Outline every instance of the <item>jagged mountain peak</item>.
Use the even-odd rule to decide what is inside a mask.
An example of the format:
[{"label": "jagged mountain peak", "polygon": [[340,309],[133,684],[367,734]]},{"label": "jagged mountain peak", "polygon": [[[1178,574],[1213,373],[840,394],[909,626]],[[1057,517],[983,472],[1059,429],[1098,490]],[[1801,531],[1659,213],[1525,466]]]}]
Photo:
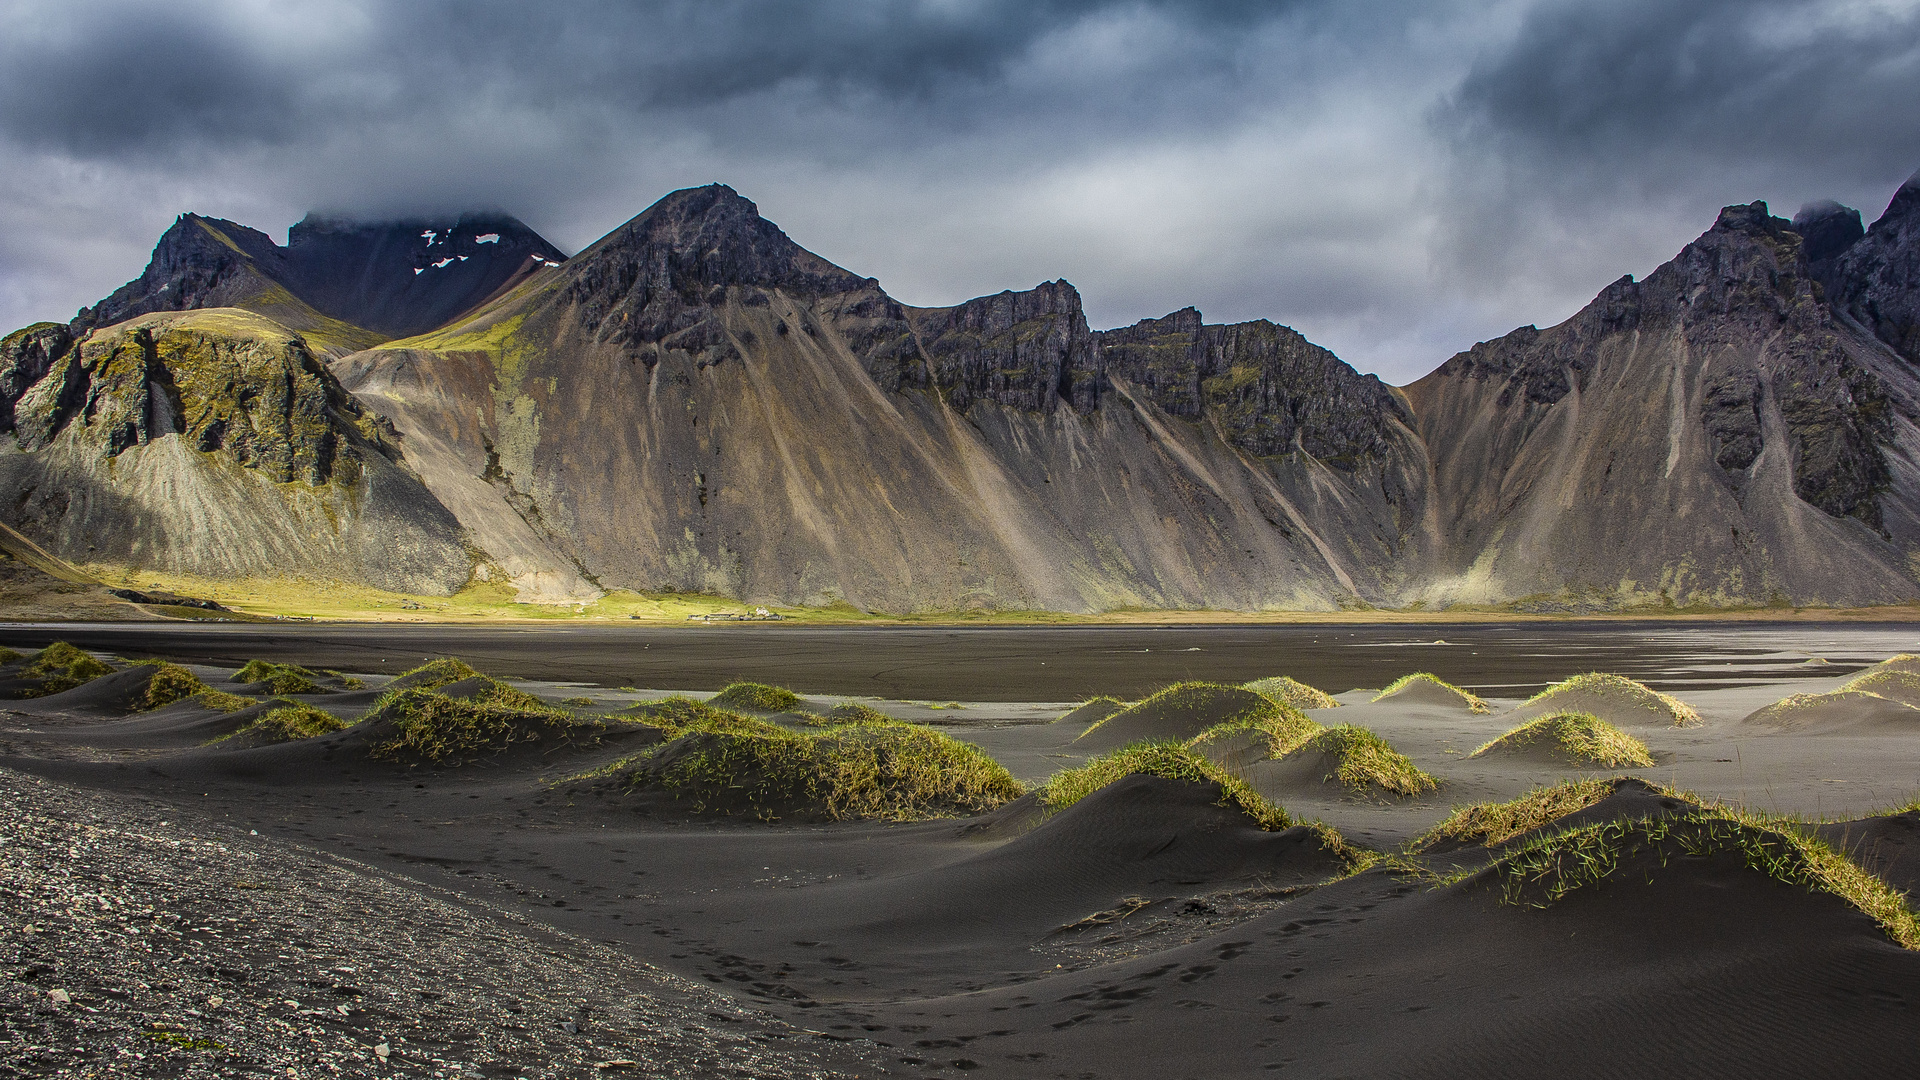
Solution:
[{"label": "jagged mountain peak", "polygon": [[1893,226],[1897,222],[1914,214],[1915,210],[1920,210],[1920,170],[1905,181],[1895,194],[1881,217],[1877,220],[1869,231],[1875,231]]},{"label": "jagged mountain peak", "polygon": [[672,290],[689,299],[702,298],[715,287],[746,286],[789,289],[813,296],[848,291],[872,283],[803,249],[775,224],[760,216],[757,205],[728,186],[719,183],[671,192],[580,255],[581,267],[576,275],[575,296],[605,296],[609,290],[624,294],[636,288]]},{"label": "jagged mountain peak", "polygon": [[1803,237],[1803,253],[1810,264],[1823,262],[1840,254],[1864,237],[1865,231],[1860,211],[1831,200],[1822,200],[1805,204],[1792,218],[1792,228]]}]

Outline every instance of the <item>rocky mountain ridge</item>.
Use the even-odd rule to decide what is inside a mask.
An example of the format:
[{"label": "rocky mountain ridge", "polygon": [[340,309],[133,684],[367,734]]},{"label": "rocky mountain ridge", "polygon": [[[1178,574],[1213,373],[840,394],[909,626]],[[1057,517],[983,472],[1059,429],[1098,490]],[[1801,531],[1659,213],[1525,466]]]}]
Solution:
[{"label": "rocky mountain ridge", "polygon": [[[1545,610],[1773,603],[1882,604],[1920,596],[1920,382],[1911,365],[1920,265],[1912,235],[1920,189],[1911,181],[1870,229],[1845,207],[1812,205],[1788,223],[1758,204],[1728,207],[1710,230],[1642,282],[1623,277],[1567,322],[1478,344],[1411,386],[1396,390],[1273,322],[1208,325],[1192,307],[1110,331],[1089,328],[1076,290],[1063,280],[934,309],[903,306],[876,282],[812,255],[722,184],[673,193],[569,261],[510,218],[365,226],[308,218],[281,249],[253,229],[186,215],[166,234],[145,274],[66,326],[39,324],[0,340],[0,481],[16,494],[9,520],[65,558],[204,573],[313,574],[436,594],[497,576],[532,602],[580,602],[611,588],[710,592],[768,604],[850,604],[869,610],[1196,608],[1321,610],[1357,606],[1488,604]],[[192,490],[223,524],[220,552],[154,490]]]}]

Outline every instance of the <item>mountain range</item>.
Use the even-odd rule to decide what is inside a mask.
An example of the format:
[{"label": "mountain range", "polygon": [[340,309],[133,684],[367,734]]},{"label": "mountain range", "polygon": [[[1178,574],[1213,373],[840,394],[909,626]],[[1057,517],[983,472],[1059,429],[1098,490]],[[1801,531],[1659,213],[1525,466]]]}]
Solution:
[{"label": "mountain range", "polygon": [[611,590],[706,592],[750,602],[881,611],[1190,609],[1259,610],[1488,606],[1547,611],[1904,603],[1920,592],[1920,177],[1868,229],[1857,210],[1817,203],[1787,222],[1760,203],[1727,207],[1704,234],[1643,280],[1619,279],[1568,321],[1477,344],[1404,389],[1386,385],[1271,321],[1211,325],[1192,307],[1117,329],[1091,330],[1074,287],[1062,280],[933,309],[900,304],[876,281],[812,255],[722,184],[672,193],[571,259],[503,213],[372,223],[309,216],[280,245],[247,226],[187,214],[166,231],[144,273],[67,324],[35,323],[0,344],[0,519],[67,562],[214,577],[296,577],[438,596],[490,581],[533,603],[583,603]]}]

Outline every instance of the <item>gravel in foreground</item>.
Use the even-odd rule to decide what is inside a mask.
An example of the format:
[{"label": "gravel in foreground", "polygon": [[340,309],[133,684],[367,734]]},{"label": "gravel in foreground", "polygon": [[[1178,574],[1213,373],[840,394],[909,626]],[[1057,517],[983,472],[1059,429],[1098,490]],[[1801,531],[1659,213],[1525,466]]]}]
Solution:
[{"label": "gravel in foreground", "polygon": [[0,1075],[93,1077],[340,1076],[533,1077],[615,1076],[830,1077],[869,1072],[858,1044],[829,1044],[612,949],[504,914],[448,902],[418,884],[384,877],[351,862],[154,807],[0,771]]}]

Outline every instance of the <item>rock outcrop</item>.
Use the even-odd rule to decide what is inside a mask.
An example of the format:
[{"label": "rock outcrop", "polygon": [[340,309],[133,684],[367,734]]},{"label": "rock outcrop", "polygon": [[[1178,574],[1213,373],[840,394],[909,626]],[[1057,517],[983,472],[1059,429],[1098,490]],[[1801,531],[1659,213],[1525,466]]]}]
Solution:
[{"label": "rock outcrop", "polygon": [[854,606],[875,611],[1163,608],[1328,610],[1356,606],[1483,604],[1534,610],[1902,602],[1920,595],[1920,331],[1920,186],[1910,182],[1871,229],[1838,204],[1811,204],[1789,224],[1757,204],[1727,207],[1710,230],[1641,282],[1622,277],[1570,320],[1480,343],[1402,391],[1361,374],[1288,328],[1264,321],[1209,326],[1192,307],[1111,331],[1090,329],[1074,286],[1059,280],[941,308],[907,308],[869,279],[808,252],[723,185],[672,193],[571,260],[504,215],[368,225],[309,217],[284,247],[235,223],[182,216],[143,275],[66,326],[40,323],[0,339],[0,485],[11,522],[64,559],[214,575],[299,574],[437,594],[498,573],[533,603],[580,603],[610,588],[713,593],[759,603]]},{"label": "rock outcrop", "polygon": [[11,370],[45,369],[25,389],[1,394],[15,416],[13,440],[0,441],[0,489],[8,493],[9,518],[26,534],[69,560],[209,576],[306,576],[355,581],[400,591],[446,594],[466,583],[472,564],[455,520],[419,485],[374,417],[344,391],[303,340],[264,316],[229,308],[147,314],[58,343],[62,335],[38,327],[26,330],[51,359],[25,348],[7,353],[30,358]]},{"label": "rock outcrop", "polygon": [[[408,432],[409,461],[475,535],[505,521],[513,580],[531,589],[566,588],[571,570],[602,586],[709,591],[757,602],[844,603],[885,611],[1022,608],[1086,611],[1126,606],[1327,609],[1389,598],[1405,519],[1379,479],[1390,471],[1400,491],[1415,489],[1427,466],[1400,406],[1378,418],[1370,469],[1324,463],[1284,423],[1285,440],[1230,439],[1235,426],[1262,433],[1261,406],[1224,394],[1175,415],[1124,376],[1108,377],[1072,286],[1060,281],[942,309],[906,309],[868,279],[807,253],[729,188],[678,191],[577,256],[454,326],[338,362],[345,383]],[[412,454],[430,429],[442,433],[434,464]],[[1369,382],[1321,352],[1356,385]]]},{"label": "rock outcrop", "polygon": [[1920,364],[1920,172],[1902,186],[1880,218],[1860,238],[1815,265],[1827,297],[1835,311],[1887,344],[1910,363]]},{"label": "rock outcrop", "polygon": [[1433,601],[1503,602],[1532,596],[1543,606],[1716,605],[1775,602],[1851,604],[1899,602],[1920,594],[1909,555],[1920,550],[1920,383],[1885,351],[1823,304],[1797,231],[1758,203],[1726,208],[1712,229],[1640,283],[1623,277],[1571,320],[1545,331],[1528,327],[1460,354],[1407,390],[1434,461],[1433,504],[1441,547],[1431,572]]}]

